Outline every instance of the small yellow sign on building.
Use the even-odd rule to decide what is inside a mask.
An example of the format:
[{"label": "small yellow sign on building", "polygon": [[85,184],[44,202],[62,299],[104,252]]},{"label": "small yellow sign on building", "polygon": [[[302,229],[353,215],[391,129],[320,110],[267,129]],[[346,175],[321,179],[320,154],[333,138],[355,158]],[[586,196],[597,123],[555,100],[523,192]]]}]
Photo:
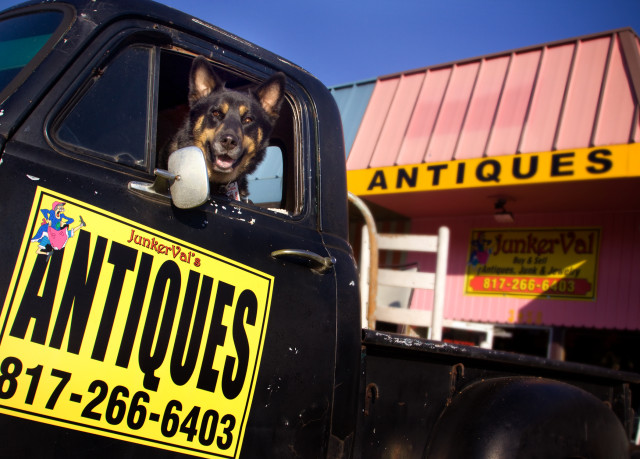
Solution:
[{"label": "small yellow sign on building", "polygon": [[472,231],[465,275],[465,294],[476,295],[492,295],[537,298],[535,297],[591,300],[596,298],[597,265],[600,236],[600,228],[575,228],[553,229],[480,229]]}]

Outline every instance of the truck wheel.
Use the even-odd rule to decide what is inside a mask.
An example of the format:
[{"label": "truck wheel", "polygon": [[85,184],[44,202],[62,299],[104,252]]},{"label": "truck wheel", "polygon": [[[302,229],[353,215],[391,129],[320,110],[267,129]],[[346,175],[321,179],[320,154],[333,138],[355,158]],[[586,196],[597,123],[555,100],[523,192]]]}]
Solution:
[{"label": "truck wheel", "polygon": [[609,407],[589,393],[569,384],[537,378],[525,377],[507,377],[488,380],[471,385],[459,393],[441,415],[431,436],[424,457],[429,459],[486,458],[498,459],[529,458],[572,458],[609,459],[629,457],[629,442],[621,423]]}]

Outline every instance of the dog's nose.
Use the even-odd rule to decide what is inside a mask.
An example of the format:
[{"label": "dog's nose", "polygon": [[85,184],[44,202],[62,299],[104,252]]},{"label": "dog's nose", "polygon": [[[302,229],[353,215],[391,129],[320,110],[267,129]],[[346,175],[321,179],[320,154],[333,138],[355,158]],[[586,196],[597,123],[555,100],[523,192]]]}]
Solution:
[{"label": "dog's nose", "polygon": [[236,136],[229,134],[223,136],[220,142],[223,147],[228,151],[229,151],[237,147],[238,143],[238,140]]}]

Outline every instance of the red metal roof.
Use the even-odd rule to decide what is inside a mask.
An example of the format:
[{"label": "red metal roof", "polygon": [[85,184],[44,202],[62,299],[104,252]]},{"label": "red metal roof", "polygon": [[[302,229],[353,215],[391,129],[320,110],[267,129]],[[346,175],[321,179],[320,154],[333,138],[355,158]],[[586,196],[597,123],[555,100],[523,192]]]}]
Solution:
[{"label": "red metal roof", "polygon": [[634,32],[629,28],[457,62],[378,78],[347,161],[348,170],[397,165],[402,165],[597,146],[640,142],[639,110],[640,88],[640,41]]}]

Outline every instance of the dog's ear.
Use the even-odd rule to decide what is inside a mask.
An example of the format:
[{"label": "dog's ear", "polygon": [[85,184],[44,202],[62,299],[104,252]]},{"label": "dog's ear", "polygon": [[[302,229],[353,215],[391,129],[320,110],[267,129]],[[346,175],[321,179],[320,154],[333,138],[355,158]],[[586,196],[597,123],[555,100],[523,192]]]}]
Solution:
[{"label": "dog's ear", "polygon": [[260,102],[263,108],[268,115],[273,118],[277,118],[284,98],[286,80],[284,74],[278,71],[254,90],[254,93]]},{"label": "dog's ear", "polygon": [[220,89],[224,86],[224,82],[217,75],[208,61],[203,56],[198,56],[193,61],[190,72],[189,91],[189,103],[192,105],[202,98],[207,96],[213,92]]}]

